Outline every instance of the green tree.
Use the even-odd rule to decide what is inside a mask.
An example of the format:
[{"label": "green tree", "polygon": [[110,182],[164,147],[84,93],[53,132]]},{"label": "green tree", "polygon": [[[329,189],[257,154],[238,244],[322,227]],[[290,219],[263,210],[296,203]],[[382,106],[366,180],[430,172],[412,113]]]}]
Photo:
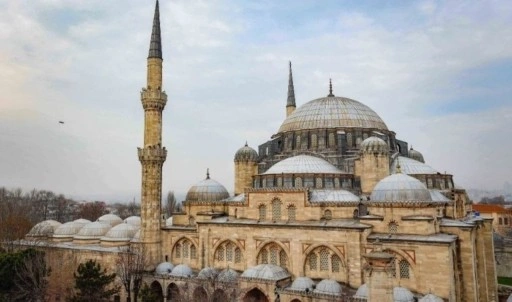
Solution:
[{"label": "green tree", "polygon": [[148,283],[144,283],[144,284],[140,290],[139,294],[139,298],[140,296],[142,302],[157,302],[161,301],[161,299],[158,294],[153,291],[147,284]]},{"label": "green tree", "polygon": [[112,283],[116,277],[116,273],[107,274],[106,269],[102,270],[100,264],[93,260],[88,260],[88,261],[79,265],[75,274],[74,272],[75,284],[75,289],[78,291],[68,300],[71,302],[78,302],[99,301],[97,302],[109,301],[111,297],[119,292],[119,286],[114,286]]}]

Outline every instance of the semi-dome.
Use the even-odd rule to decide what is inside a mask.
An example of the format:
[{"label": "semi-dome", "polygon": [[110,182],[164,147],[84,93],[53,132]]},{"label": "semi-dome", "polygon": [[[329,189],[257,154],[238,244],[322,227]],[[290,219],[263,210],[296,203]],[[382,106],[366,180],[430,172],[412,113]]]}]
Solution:
[{"label": "semi-dome", "polygon": [[125,223],[138,227],[140,227],[141,223],[141,218],[138,216],[131,216],[124,219],[124,223]]},{"label": "semi-dome", "polygon": [[206,267],[200,270],[202,271],[199,272],[197,277],[200,279],[216,279],[217,275],[218,277],[219,272],[220,271],[215,268],[211,267]]},{"label": "semi-dome", "polygon": [[90,220],[82,219],[76,219],[78,220],[67,222],[65,223],[56,228],[53,234],[53,237],[58,238],[62,238],[71,237],[75,235],[86,225],[92,222],[88,221]]},{"label": "semi-dome", "polygon": [[174,265],[172,263],[168,262],[163,262],[159,264],[158,265],[155,270],[155,274],[160,275],[169,275],[172,271],[174,269]]},{"label": "semi-dome", "polygon": [[358,288],[354,296],[353,296],[354,298],[367,299],[368,297],[368,285],[365,283]]},{"label": "semi-dome", "polygon": [[401,287],[394,287],[393,292],[393,294],[394,302],[414,302],[414,296],[407,288]]},{"label": "semi-dome", "polygon": [[81,239],[90,239],[97,238],[99,239],[102,235],[103,236],[112,228],[110,224],[106,222],[96,221],[97,222],[92,222],[82,227],[78,233],[74,236],[74,238]]},{"label": "semi-dome", "polygon": [[370,196],[372,201],[432,201],[432,199],[429,191],[422,182],[415,178],[401,173],[397,173],[386,177],[377,183]]},{"label": "semi-dome", "polygon": [[327,97],[319,98],[311,101],[299,107],[289,116],[285,120],[279,129],[278,133],[293,131],[315,129],[350,128],[362,128],[371,129],[388,130],[387,126],[379,116],[371,109],[367,106],[355,100],[342,97],[329,96]]},{"label": "semi-dome", "polygon": [[257,151],[252,148],[248,146],[247,141],[246,144],[238,150],[235,154],[234,161],[257,161],[258,157],[258,155]]},{"label": "semi-dome", "polygon": [[[418,302],[442,302],[445,301],[441,298],[433,294],[427,294],[427,295],[419,299]],[[512,302],[512,298],[511,301]]]},{"label": "semi-dome", "polygon": [[271,264],[262,264],[249,268],[242,273],[241,277],[250,278],[270,280],[280,280],[289,277],[290,275],[285,269],[279,266]]},{"label": "semi-dome", "polygon": [[111,228],[105,235],[102,239],[102,240],[113,241],[130,241],[138,230],[139,228],[133,225],[126,223],[121,223]]},{"label": "semi-dome", "polygon": [[389,151],[389,147],[385,141],[377,137],[373,136],[367,138],[361,142],[360,147],[361,152],[366,153],[385,153]]},{"label": "semi-dome", "polygon": [[37,224],[33,227],[32,228],[27,235],[27,236],[34,237],[43,237],[52,236],[54,232],[58,227],[62,225],[60,222],[53,220],[46,220]]},{"label": "semi-dome", "polygon": [[[438,172],[428,165],[417,160],[402,156],[398,156],[391,164],[390,173],[396,173],[400,171],[405,174],[437,174]],[[400,169],[397,167],[400,166]]]},{"label": "semi-dome", "polygon": [[186,199],[188,201],[217,201],[228,198],[229,194],[227,190],[223,185],[216,181],[210,178],[208,171],[206,178],[190,188],[187,194]]},{"label": "semi-dome", "polygon": [[271,167],[264,173],[265,175],[274,174],[341,174],[345,173],[325,160],[314,156],[306,155],[298,155],[291,157],[287,158],[275,164]]},{"label": "semi-dome", "polygon": [[221,282],[235,282],[237,279],[239,275],[239,273],[234,270],[230,268],[229,268],[222,270],[218,275],[218,276],[217,280]]},{"label": "semi-dome", "polygon": [[189,277],[193,275],[193,271],[192,270],[188,265],[184,264],[179,264],[173,268],[171,273],[170,274],[170,275],[180,277]]},{"label": "semi-dome", "polygon": [[102,222],[108,223],[112,226],[116,226],[118,224],[122,223],[123,221],[120,217],[114,214],[105,214],[97,219],[97,221]]},{"label": "semi-dome", "polygon": [[289,288],[290,290],[303,291],[312,291],[315,284],[313,280],[311,278],[307,277],[299,277],[294,280]]},{"label": "semi-dome", "polygon": [[331,279],[324,279],[317,284],[314,291],[316,293],[332,295],[341,295],[342,293],[342,288],[340,284],[336,281]]},{"label": "semi-dome", "polygon": [[420,162],[425,163],[425,161],[423,155],[419,151],[415,150],[411,147],[409,151],[408,152],[408,156],[411,158]]}]

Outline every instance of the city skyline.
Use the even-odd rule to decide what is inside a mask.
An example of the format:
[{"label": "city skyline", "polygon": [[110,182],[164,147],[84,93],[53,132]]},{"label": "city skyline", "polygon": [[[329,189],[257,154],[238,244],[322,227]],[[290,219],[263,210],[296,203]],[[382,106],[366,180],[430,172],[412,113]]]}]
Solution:
[{"label": "city skyline", "polygon": [[[456,184],[468,188],[498,189],[510,179],[512,143],[507,138],[511,136],[512,110],[510,78],[512,61],[512,4],[500,2],[445,3],[433,1],[405,3],[399,6],[378,2],[328,1],[320,7],[314,1],[282,2],[278,6],[272,2],[209,1],[205,2],[161,1],[163,53],[164,61],[164,88],[169,97],[163,120],[163,144],[169,151],[163,170],[163,191],[173,190],[181,195],[206,176],[206,169],[232,193],[233,189],[233,155],[247,141],[254,149],[275,134],[284,119],[288,76],[288,61],[292,60],[297,106],[327,94],[329,77],[333,80],[334,94],[355,99],[375,110],[397,136],[422,152],[428,164],[439,171],[453,174]],[[135,148],[142,146],[143,113],[139,92],[144,86],[148,39],[154,1],[42,1],[24,2],[0,1],[0,37],[7,42],[0,46],[0,66],[5,79],[0,85],[4,95],[0,105],[0,144],[5,148],[0,154],[0,186],[47,189],[75,197],[108,200],[140,198],[140,166]]]}]

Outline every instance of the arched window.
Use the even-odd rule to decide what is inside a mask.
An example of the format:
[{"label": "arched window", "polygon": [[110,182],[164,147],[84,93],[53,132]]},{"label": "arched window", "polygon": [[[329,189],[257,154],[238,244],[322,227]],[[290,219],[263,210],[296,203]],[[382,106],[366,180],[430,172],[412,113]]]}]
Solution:
[{"label": "arched window", "polygon": [[173,253],[170,254],[175,256],[171,258],[176,262],[183,263],[190,263],[190,260],[195,259],[197,259],[197,247],[190,239],[186,238],[182,238],[175,244],[173,252]]},{"label": "arched window", "polygon": [[183,245],[183,256],[184,258],[188,258],[189,256],[189,247],[190,245],[188,241],[185,241]]},{"label": "arched window", "polygon": [[341,264],[341,259],[336,255],[332,255],[331,259],[332,267],[332,272],[340,272]]},{"label": "arched window", "polygon": [[191,245],[190,250],[190,251],[191,258],[195,258],[193,259],[197,258],[197,253],[195,245]]},{"label": "arched window", "polygon": [[[342,273],[345,267],[344,263],[341,257],[328,247],[324,246],[320,246],[312,250],[306,257],[305,269],[305,273],[312,278],[332,278],[332,273]],[[337,276],[342,277],[345,275],[343,274]]]},{"label": "arched window", "polygon": [[405,258],[395,252],[391,250],[385,250],[384,252],[394,255],[395,257],[392,262],[391,267],[392,267],[391,274],[393,278],[407,279],[411,279],[413,276],[412,272],[411,265]]},{"label": "arched window", "polygon": [[275,243],[269,243],[262,248],[259,253],[257,259],[259,264],[272,264],[277,265],[283,267],[288,267],[288,259],[286,251],[279,245]]},{"label": "arched window", "polygon": [[221,267],[234,266],[238,267],[239,264],[242,263],[242,257],[243,257],[241,249],[232,241],[227,240],[218,245],[214,255],[215,263],[215,267]]},{"label": "arched window", "polygon": [[317,270],[317,255],[315,254],[311,254],[309,257],[309,266],[310,270],[315,271]]},{"label": "arched window", "polygon": [[177,258],[181,258],[181,252],[182,248],[181,243],[177,243],[179,244],[176,244],[175,249],[175,257]]},{"label": "arched window", "polygon": [[328,140],[329,147],[332,148],[336,146],[335,141],[335,137],[334,133],[329,133]]},{"label": "arched window", "polygon": [[409,263],[405,260],[400,260],[399,262],[399,266],[400,278],[403,279],[409,279],[410,277],[410,267]]},{"label": "arched window", "polygon": [[394,234],[396,234],[398,231],[398,226],[397,222],[393,220],[394,221],[390,221],[388,225],[388,229],[389,233]]},{"label": "arched window", "polygon": [[235,251],[235,263],[240,263],[241,261],[241,250],[238,248],[236,248]]},{"label": "arched window", "polygon": [[266,219],[266,206],[264,205],[260,205],[259,208],[259,220],[262,221]]},{"label": "arched window", "polygon": [[297,135],[296,138],[296,142],[295,149],[300,149],[301,145],[301,139],[300,135]]},{"label": "arched window", "polygon": [[332,218],[332,211],[330,210],[325,210],[324,213],[324,218],[327,220],[331,220]]},{"label": "arched window", "polygon": [[226,246],[226,261],[230,262],[233,261],[234,246],[233,243],[229,242]]},{"label": "arched window", "polygon": [[329,269],[329,254],[327,250],[325,249],[321,249],[320,252],[320,270],[323,271],[328,271]]},{"label": "arched window", "polygon": [[279,253],[279,262],[282,267],[285,267],[288,262],[288,258],[286,252],[283,250],[282,249]]},{"label": "arched window", "polygon": [[264,264],[268,264],[268,250],[265,249],[261,251],[260,256],[259,263]]},{"label": "arched window", "polygon": [[282,203],[280,200],[276,199],[272,201],[272,220],[275,221],[279,221],[281,218],[281,207]]},{"label": "arched window", "polygon": [[317,136],[316,134],[312,134],[311,137],[311,148],[316,149],[318,145],[318,141]]},{"label": "arched window", "polygon": [[291,222],[297,221],[296,220],[296,207],[293,205],[292,205],[288,207],[288,221]]},{"label": "arched window", "polygon": [[225,257],[225,251],[224,246],[220,246],[217,250],[217,260],[220,261],[224,261]]},{"label": "arched window", "polygon": [[302,182],[302,178],[300,177],[296,177],[295,180],[295,187],[301,187],[303,186]]}]

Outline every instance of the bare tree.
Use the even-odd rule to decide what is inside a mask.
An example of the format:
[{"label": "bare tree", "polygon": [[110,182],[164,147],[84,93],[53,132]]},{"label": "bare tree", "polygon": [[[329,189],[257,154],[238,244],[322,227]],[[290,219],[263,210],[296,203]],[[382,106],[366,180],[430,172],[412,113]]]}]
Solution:
[{"label": "bare tree", "polygon": [[167,215],[167,217],[171,217],[173,213],[176,213],[181,212],[181,203],[177,202],[177,201],[175,197],[174,191],[169,191],[166,198],[165,203],[165,212]]},{"label": "bare tree", "polygon": [[107,212],[107,211],[105,202],[99,201],[96,201],[92,202],[87,202],[79,205],[79,208],[77,213],[76,214],[76,218],[82,218],[87,219],[91,221],[95,221],[96,220],[101,216],[108,213]]},{"label": "bare tree", "polygon": [[15,288],[14,297],[16,301],[39,302],[47,301],[48,279],[51,272],[51,269],[47,266],[44,252],[31,249],[26,251],[27,253],[22,262],[16,266],[16,275],[14,279]]},{"label": "bare tree", "polygon": [[142,281],[144,272],[144,268],[146,264],[145,252],[143,244],[138,246],[133,246],[129,247],[127,251],[119,253],[116,261],[117,267],[117,275],[121,280],[124,287],[127,293],[128,301],[132,302],[132,291],[135,302],[136,300],[142,285]]}]

